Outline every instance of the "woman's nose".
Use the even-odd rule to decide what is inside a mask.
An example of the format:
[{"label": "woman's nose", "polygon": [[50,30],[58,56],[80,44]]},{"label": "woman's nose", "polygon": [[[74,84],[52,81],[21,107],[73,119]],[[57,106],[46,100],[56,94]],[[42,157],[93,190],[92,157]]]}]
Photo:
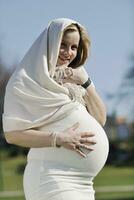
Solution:
[{"label": "woman's nose", "polygon": [[65,56],[71,56],[72,52],[71,49],[67,48],[69,49],[66,49],[64,53],[65,53]]}]

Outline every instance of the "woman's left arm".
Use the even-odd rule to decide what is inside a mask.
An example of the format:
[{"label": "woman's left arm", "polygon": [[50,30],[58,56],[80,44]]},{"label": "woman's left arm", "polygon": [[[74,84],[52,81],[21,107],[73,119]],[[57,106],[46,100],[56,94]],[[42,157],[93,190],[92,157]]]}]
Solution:
[{"label": "woman's left arm", "polygon": [[[105,125],[106,119],[106,110],[105,106],[103,102],[99,96],[93,84],[90,84],[86,89],[86,93],[84,97],[83,97],[86,103],[88,112],[103,126]],[[66,68],[66,72],[65,70],[66,75],[63,80],[63,83],[69,82],[71,83],[75,83],[81,85],[85,83],[87,81],[88,77],[88,73],[86,71],[83,66],[75,69],[70,68]]]},{"label": "woman's left arm", "polygon": [[86,89],[86,93],[83,98],[84,98],[88,112],[103,126],[105,125],[106,121],[106,108],[103,102],[97,92],[95,88],[96,87],[91,86],[93,85],[91,83]]}]

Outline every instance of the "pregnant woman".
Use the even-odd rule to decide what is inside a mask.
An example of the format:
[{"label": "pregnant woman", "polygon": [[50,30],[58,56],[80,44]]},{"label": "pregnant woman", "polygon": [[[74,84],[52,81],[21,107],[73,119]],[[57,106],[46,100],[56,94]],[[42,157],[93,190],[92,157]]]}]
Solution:
[{"label": "pregnant woman", "polygon": [[108,142],[107,137],[102,127],[105,123],[106,117],[105,107],[86,71],[83,65],[88,57],[90,42],[85,28],[75,21],[64,18],[60,18],[52,21],[37,39],[27,53],[16,70],[11,77],[7,85],[5,97],[3,119],[3,126],[6,139],[8,143],[14,144],[30,148],[27,159],[27,164],[24,173],[24,191],[26,200],[94,200],[93,180],[105,164],[108,154]]}]

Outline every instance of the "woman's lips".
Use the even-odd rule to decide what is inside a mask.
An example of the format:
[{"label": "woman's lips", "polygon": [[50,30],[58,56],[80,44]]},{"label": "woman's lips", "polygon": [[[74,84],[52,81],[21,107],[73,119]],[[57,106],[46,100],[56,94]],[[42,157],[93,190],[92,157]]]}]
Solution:
[{"label": "woman's lips", "polygon": [[59,57],[61,61],[65,62],[68,61],[69,62],[71,60],[66,58],[64,59],[60,57]]}]

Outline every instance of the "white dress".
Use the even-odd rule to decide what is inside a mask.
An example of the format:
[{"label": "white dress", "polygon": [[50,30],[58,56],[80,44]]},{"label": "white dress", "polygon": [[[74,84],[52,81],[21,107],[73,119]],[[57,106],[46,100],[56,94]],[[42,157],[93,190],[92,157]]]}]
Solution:
[{"label": "white dress", "polygon": [[[79,23],[73,20],[65,18],[59,18],[51,21],[45,29],[39,36],[30,48],[9,80],[6,89],[6,93],[4,102],[3,125],[4,132],[11,132],[15,130],[19,131],[40,127],[39,129],[45,132],[60,131],[70,127],[77,122],[80,122],[79,131],[94,131],[97,143],[94,147],[94,151],[91,152],[87,151],[87,158],[83,158],[74,151],[69,150],[62,147],[60,148],[31,148],[28,154],[28,160],[24,174],[24,189],[26,200],[94,200],[93,179],[102,168],[104,166],[108,153],[108,141],[105,133],[103,129],[99,124],[87,111],[82,98],[76,91],[79,87],[74,85],[68,89],[58,84],[52,79],[58,77],[55,73],[59,74],[59,79],[57,78],[58,82],[62,80],[64,73],[59,73],[63,70],[63,66],[56,66],[63,34],[65,29],[73,23],[76,24],[83,29]],[[84,65],[79,67],[84,68]],[[61,71],[57,72],[60,68]],[[75,97],[75,91],[77,94]]]},{"label": "white dress", "polygon": [[79,121],[80,125],[78,129],[80,131],[93,131],[97,142],[94,146],[94,150],[90,153],[88,150],[84,150],[87,155],[87,158],[82,157],[77,153],[73,151],[63,148],[55,148],[51,147],[47,148],[31,148],[28,154],[28,161],[25,169],[24,176],[24,189],[26,200],[93,200],[95,199],[94,195],[93,182],[94,177],[97,175],[104,165],[108,156],[109,146],[107,137],[103,129],[99,123],[87,112],[86,107],[82,103],[78,102],[78,106],[74,108],[73,113],[69,114],[60,120],[50,124],[41,127],[40,130],[49,131],[61,131],[71,126],[75,123]]}]

